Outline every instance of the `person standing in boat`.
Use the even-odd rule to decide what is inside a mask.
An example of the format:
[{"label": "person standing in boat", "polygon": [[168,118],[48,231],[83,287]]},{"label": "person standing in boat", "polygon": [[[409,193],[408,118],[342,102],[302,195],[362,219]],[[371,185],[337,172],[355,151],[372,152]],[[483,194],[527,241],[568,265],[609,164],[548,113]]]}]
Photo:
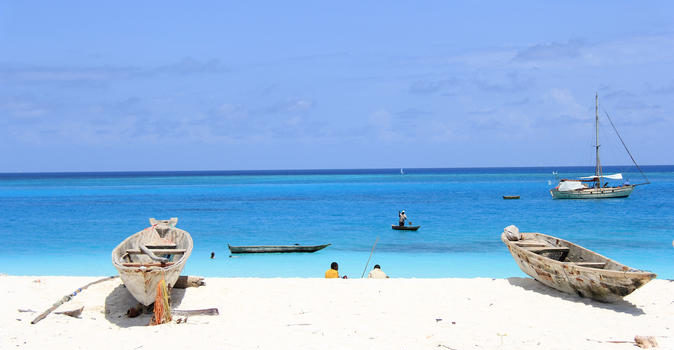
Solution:
[{"label": "person standing in boat", "polygon": [[404,226],[407,219],[407,217],[405,213],[405,210],[401,210],[403,211],[399,212],[399,226]]}]

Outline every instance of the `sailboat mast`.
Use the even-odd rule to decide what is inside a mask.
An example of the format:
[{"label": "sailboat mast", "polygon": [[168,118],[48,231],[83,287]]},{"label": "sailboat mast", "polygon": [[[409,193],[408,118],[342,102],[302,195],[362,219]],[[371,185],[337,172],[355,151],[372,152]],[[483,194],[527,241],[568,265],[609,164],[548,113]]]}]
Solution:
[{"label": "sailboat mast", "polygon": [[601,187],[602,178],[603,174],[602,173],[602,169],[600,161],[599,150],[600,144],[599,146],[598,131],[598,95],[596,92],[595,99],[595,121],[596,139],[596,143],[595,147],[596,151],[596,163],[595,176],[597,176],[597,182],[599,186],[597,187]]}]

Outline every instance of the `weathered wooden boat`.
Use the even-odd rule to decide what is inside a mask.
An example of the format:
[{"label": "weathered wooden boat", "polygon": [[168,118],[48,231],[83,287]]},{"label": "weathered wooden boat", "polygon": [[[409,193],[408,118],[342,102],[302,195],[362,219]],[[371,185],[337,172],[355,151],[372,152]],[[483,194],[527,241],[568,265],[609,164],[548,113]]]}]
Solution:
[{"label": "weathered wooden boat", "polygon": [[548,286],[563,292],[597,300],[603,302],[616,302],[656,277],[654,273],[635,269],[612,260],[590,250],[565,240],[540,233],[521,232],[514,226],[509,226],[504,231],[501,238],[511,253],[521,270],[538,281]]},{"label": "weathered wooden boat", "polygon": [[330,244],[308,246],[300,245],[273,245],[251,246],[232,246],[228,244],[229,249],[231,253],[235,254],[254,253],[308,253],[315,252],[324,248],[330,245]]},{"label": "weathered wooden boat", "polygon": [[112,261],[128,291],[141,303],[147,306],[153,303],[155,299],[157,285],[163,278],[168,286],[173,286],[178,278],[193,248],[193,241],[189,233],[175,227],[178,219],[174,218],[167,220],[157,220],[149,218],[151,226],[125,239],[112,252]]},{"label": "weathered wooden boat", "polygon": [[416,231],[421,227],[419,226],[406,226],[392,225],[392,229],[397,230],[403,230]]},{"label": "weathered wooden boat", "polygon": [[520,199],[520,196],[518,195],[504,195],[503,198],[504,199],[508,200],[513,199]]},{"label": "weathered wooden boat", "polygon": [[617,198],[624,198],[629,196],[637,185],[649,184],[650,182],[632,156],[607,113],[606,115],[623,145],[633,162],[644,178],[646,182],[639,184],[630,184],[624,181],[619,184],[610,184],[608,180],[624,180],[621,173],[606,175],[603,174],[599,151],[600,147],[599,138],[598,96],[596,94],[595,99],[595,132],[596,136],[595,143],[595,174],[591,176],[582,177],[578,179],[561,179],[556,187],[549,191],[553,199],[594,199]]}]

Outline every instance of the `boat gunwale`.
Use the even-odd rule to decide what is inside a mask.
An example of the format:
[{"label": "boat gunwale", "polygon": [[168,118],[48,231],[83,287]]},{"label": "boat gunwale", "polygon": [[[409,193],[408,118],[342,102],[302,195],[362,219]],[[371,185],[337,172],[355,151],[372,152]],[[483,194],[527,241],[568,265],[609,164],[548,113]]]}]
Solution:
[{"label": "boat gunwale", "polygon": [[228,246],[231,252],[231,248],[239,249],[244,248],[242,249],[252,248],[250,249],[270,248],[319,248],[319,250],[331,245],[331,243],[327,243],[329,244],[317,245],[268,245],[246,246],[231,246],[229,243]]},{"label": "boat gunwale", "polygon": [[[187,248],[180,258],[171,265],[165,267],[157,266],[148,267],[146,272],[165,270],[163,271],[172,270],[182,267],[190,256],[193,248],[193,240],[190,234],[186,231],[176,227],[171,227],[171,229],[181,231],[184,237],[188,242]],[[112,260],[114,267],[121,272],[121,270],[128,271],[136,271],[140,268],[136,266],[131,267],[122,265],[121,261],[119,261],[123,255],[121,252],[121,247],[126,243],[141,236],[144,232],[154,227],[151,226],[135,233],[129,236],[115,247],[112,252]]]},{"label": "boat gunwale", "polygon": [[414,226],[405,226],[395,225],[391,225],[393,230],[403,230],[414,231],[418,230],[421,226],[422,225]]},{"label": "boat gunwale", "polygon": [[557,187],[550,189],[550,193],[553,199],[605,199],[628,198],[636,187],[636,185],[625,185],[614,187],[590,188],[583,188],[571,190],[559,191],[559,184]]}]

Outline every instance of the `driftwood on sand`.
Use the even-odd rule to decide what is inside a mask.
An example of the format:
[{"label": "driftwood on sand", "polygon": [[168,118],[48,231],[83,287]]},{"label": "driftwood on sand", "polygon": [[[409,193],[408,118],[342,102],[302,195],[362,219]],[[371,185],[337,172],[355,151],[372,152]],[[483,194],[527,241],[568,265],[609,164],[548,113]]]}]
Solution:
[{"label": "driftwood on sand", "polygon": [[195,276],[179,276],[174,285],[173,284],[173,288],[183,289],[185,288],[194,287],[205,286],[205,282],[203,277]]},{"label": "driftwood on sand", "polygon": [[111,276],[92,282],[84,286],[79,288],[73,292],[63,297],[49,308],[33,320],[30,324],[35,324],[43,319],[60,306],[65,303],[69,301],[83,290],[87,288],[92,285],[110,280],[118,277],[116,276]]},{"label": "driftwood on sand", "polygon": [[655,337],[651,336],[641,336],[637,335],[636,337],[635,335],[635,341],[636,345],[642,348],[646,348],[657,347],[658,345],[657,340],[656,342]]},{"label": "driftwood on sand", "polygon": [[85,307],[81,307],[78,309],[76,309],[68,311],[58,312],[53,312],[56,314],[62,314],[73,317],[78,318],[81,314],[84,308]]},{"label": "driftwood on sand", "polygon": [[[208,309],[184,310],[171,310],[171,314],[177,316],[183,316],[188,317],[186,316],[206,315],[215,316],[219,315],[219,310],[216,308],[206,308]],[[130,308],[127,312],[127,317],[132,318],[136,317],[142,314],[146,308],[145,306],[139,303],[136,307]]]},{"label": "driftwood on sand", "polygon": [[217,308],[208,308],[208,309],[186,310],[173,310],[171,311],[173,315],[180,316],[184,316],[205,315],[210,315],[215,316],[219,315],[219,312]]},{"label": "driftwood on sand", "polygon": [[634,344],[641,348],[654,348],[659,346],[654,336],[644,336],[636,335],[633,341],[629,340],[607,340],[601,341],[603,340],[588,339],[586,340],[594,341],[599,343],[622,344]]}]

